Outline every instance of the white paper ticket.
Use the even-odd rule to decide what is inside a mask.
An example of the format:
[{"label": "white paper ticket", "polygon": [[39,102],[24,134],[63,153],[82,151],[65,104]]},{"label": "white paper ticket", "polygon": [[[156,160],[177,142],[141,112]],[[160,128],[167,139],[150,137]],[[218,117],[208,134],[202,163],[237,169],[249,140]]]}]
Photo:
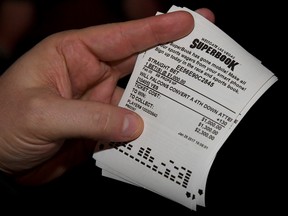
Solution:
[{"label": "white paper ticket", "polygon": [[132,74],[119,105],[134,111],[142,116],[145,126],[143,134],[135,141],[128,143],[110,143],[110,148],[94,154],[96,165],[103,169],[102,175],[145,188],[183,205],[195,211],[198,205],[205,206],[205,187],[209,170],[218,151],[234,129],[250,108],[272,84],[277,81],[277,77],[270,71],[262,65],[260,61],[245,50],[237,43],[212,23],[189,9],[172,6],[168,12],[180,10],[186,10],[193,15],[195,22],[194,30],[187,36],[179,40],[157,46],[139,55]]}]

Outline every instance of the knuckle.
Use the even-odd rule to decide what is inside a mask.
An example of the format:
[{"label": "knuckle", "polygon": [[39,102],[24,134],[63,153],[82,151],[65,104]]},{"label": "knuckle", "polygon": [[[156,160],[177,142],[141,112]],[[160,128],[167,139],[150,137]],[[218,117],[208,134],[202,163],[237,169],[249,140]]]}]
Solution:
[{"label": "knuckle", "polygon": [[103,112],[99,112],[93,115],[93,125],[95,125],[96,129],[97,132],[100,137],[106,136],[109,132],[109,125],[111,116],[110,112],[106,111],[101,111]]}]

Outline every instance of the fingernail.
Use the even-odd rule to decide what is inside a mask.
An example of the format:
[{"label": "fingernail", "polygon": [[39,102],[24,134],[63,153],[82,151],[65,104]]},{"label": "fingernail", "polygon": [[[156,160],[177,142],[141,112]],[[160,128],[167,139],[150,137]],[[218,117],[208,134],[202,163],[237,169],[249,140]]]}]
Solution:
[{"label": "fingernail", "polygon": [[142,124],[141,120],[137,115],[133,114],[127,114],[124,119],[122,129],[122,136],[125,137],[133,139],[140,135],[140,132],[142,128]]}]

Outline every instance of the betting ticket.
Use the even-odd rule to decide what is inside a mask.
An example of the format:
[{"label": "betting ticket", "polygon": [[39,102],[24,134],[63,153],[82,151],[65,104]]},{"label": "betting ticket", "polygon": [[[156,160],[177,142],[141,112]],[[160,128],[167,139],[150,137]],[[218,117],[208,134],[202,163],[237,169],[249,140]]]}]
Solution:
[{"label": "betting ticket", "polygon": [[129,143],[109,143],[109,148],[93,154],[97,164],[102,170],[102,175],[142,187],[161,195],[195,211],[198,205],[205,206],[205,188],[209,171],[218,151],[234,129],[250,108],[267,89],[277,81],[277,77],[258,60],[215,25],[197,13],[187,8],[172,6],[168,12],[183,10],[190,12],[193,16],[195,21],[195,27],[189,35],[179,40],[159,45],[139,54],[132,74],[119,105],[137,113],[143,118],[145,127],[141,137]]}]

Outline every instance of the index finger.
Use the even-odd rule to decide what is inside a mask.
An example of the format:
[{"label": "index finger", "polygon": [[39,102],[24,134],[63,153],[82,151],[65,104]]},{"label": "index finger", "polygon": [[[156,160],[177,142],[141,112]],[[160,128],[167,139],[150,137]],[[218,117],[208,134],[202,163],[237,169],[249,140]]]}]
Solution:
[{"label": "index finger", "polygon": [[152,17],[120,23],[108,24],[84,29],[79,35],[80,39],[84,42],[97,57],[104,61],[111,61],[124,58],[136,53],[143,51],[156,45],[182,38],[191,32],[194,27],[194,19],[190,13],[183,11],[178,11]]}]

